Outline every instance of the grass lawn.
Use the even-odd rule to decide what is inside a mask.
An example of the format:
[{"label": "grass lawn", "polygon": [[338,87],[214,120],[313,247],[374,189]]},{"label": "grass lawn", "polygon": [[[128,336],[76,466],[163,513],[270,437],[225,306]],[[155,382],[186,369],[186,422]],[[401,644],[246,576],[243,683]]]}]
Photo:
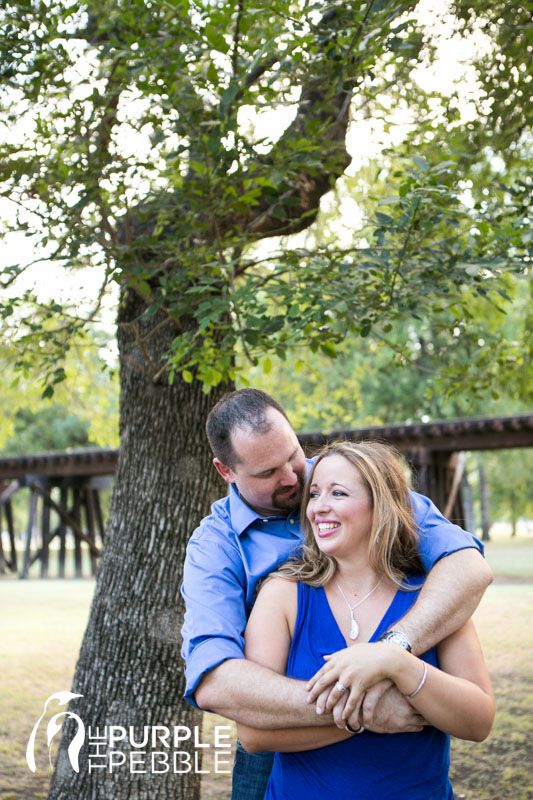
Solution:
[{"label": "grass lawn", "polygon": [[[523,538],[515,541],[501,538],[487,544],[487,557],[497,576],[476,614],[476,621],[497,695],[498,712],[492,735],[482,744],[453,741],[452,777],[457,798],[468,800],[533,800],[533,779],[530,766],[533,762],[533,746],[531,709],[533,705],[533,674],[531,668],[533,645],[533,539]],[[36,580],[20,581],[8,575],[0,578],[1,633],[0,638],[0,662],[2,669],[0,688],[0,800],[33,800],[46,797],[49,775],[43,769],[34,776],[25,762],[25,749],[30,732],[42,709],[43,701],[53,692],[70,689],[73,672],[87,618],[94,585],[93,580]],[[230,776],[211,772],[203,778],[202,800],[221,800],[230,796]],[[228,724],[222,718],[206,715],[205,741],[212,741],[212,726]]]}]

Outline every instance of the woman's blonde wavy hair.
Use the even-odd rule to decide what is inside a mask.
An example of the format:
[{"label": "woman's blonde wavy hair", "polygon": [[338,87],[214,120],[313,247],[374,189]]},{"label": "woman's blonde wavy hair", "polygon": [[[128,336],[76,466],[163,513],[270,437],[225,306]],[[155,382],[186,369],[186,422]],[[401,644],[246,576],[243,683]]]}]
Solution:
[{"label": "woman's blonde wavy hair", "polygon": [[319,453],[305,487],[301,509],[301,524],[305,534],[305,543],[298,551],[295,557],[278,568],[273,575],[303,582],[313,586],[326,585],[333,577],[337,568],[336,560],[319,549],[306,513],[314,472],[318,463],[331,455],[341,455],[356,468],[369,494],[373,510],[373,515],[369,546],[369,558],[372,568],[398,586],[402,585],[406,573],[421,573],[425,571],[417,549],[418,536],[406,479],[398,461],[398,452],[388,445],[372,441],[355,443],[343,441],[328,445]]}]

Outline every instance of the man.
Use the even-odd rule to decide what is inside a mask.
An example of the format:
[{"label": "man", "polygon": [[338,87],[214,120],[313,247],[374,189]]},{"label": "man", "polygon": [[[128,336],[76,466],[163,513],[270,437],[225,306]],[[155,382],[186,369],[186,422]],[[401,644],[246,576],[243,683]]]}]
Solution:
[{"label": "man", "polygon": [[[186,699],[194,704],[250,726],[265,728],[294,727],[332,723],[331,717],[323,714],[324,699],[314,707],[306,703],[305,683],[280,675],[243,658],[244,628],[255,598],[257,582],[289,557],[302,540],[297,509],[311,460],[306,459],[284,410],[273,398],[255,389],[245,389],[227,395],[211,410],[206,428],[217,471],[229,485],[229,495],[213,505],[211,515],[204,519],[189,541],[184,570],[183,594],[187,609],[183,631],[187,680]],[[427,570],[431,570],[417,603],[396,627],[392,640],[419,655],[465,623],[472,614],[493,575],[481,556],[479,541],[443,518],[428,499],[412,492],[412,502],[420,532],[420,552]],[[423,721],[394,688],[382,684],[366,693],[362,720],[349,718],[348,723],[357,729],[360,724],[378,732],[416,731]],[[271,754],[248,755],[238,746],[233,785],[233,800],[263,798],[271,763]]]}]

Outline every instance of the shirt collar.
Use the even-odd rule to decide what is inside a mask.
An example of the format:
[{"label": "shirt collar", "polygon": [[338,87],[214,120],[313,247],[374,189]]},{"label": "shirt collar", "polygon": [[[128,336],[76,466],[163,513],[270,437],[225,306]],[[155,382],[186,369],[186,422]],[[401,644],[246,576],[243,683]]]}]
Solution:
[{"label": "shirt collar", "polygon": [[[232,527],[239,536],[252,524],[258,520],[262,520],[266,518],[259,514],[250,507],[241,497],[236,486],[232,483],[229,490],[229,502]],[[280,519],[285,518],[281,515],[273,515],[273,518]]]}]

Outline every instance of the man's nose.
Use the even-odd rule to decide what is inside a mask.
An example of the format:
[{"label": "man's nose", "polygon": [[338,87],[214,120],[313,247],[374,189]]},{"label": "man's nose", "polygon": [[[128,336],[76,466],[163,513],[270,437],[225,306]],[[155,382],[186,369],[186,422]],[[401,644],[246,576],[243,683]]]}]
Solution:
[{"label": "man's nose", "polygon": [[283,485],[294,485],[297,481],[297,474],[291,464],[287,463],[283,469],[280,480]]}]

